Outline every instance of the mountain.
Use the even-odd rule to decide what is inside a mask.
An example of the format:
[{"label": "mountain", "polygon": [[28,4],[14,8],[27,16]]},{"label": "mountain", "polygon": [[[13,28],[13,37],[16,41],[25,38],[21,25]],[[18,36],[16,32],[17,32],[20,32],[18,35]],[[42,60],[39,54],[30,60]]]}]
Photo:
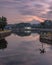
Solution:
[{"label": "mountain", "polygon": [[34,20],[30,21],[31,24],[39,24],[40,22],[36,20],[32,19]]}]

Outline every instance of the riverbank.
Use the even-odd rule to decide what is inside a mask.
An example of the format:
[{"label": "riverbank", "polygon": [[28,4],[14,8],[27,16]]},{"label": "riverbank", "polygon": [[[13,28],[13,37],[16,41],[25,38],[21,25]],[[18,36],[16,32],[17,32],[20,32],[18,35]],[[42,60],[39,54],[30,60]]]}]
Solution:
[{"label": "riverbank", "polygon": [[10,30],[3,30],[5,31],[0,31],[0,39],[2,39],[10,35],[11,35],[12,31]]}]

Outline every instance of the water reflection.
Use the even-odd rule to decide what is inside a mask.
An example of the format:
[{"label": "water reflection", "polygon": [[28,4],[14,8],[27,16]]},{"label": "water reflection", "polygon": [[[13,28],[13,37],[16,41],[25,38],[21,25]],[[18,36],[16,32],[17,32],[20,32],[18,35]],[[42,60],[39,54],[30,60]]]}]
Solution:
[{"label": "water reflection", "polygon": [[40,50],[40,54],[44,54],[46,52],[44,47],[43,44],[43,42],[41,46],[43,47],[38,50]]},{"label": "water reflection", "polygon": [[13,33],[19,36],[30,36],[31,35],[31,31],[29,30],[19,30],[17,31],[13,31]]},{"label": "water reflection", "polygon": [[[50,62],[51,62],[51,65],[52,65],[52,59],[51,55],[52,57],[52,51],[50,54],[50,52],[46,54],[45,51],[46,53],[46,49],[44,47],[44,42],[45,44],[49,42],[49,44],[52,43],[48,41],[52,41],[49,39],[51,39],[51,35],[50,32],[41,32],[37,34],[39,34],[39,38],[37,39],[36,37],[38,37],[36,33],[35,37],[34,37],[35,36],[30,34],[34,33],[30,31],[29,32],[25,31],[13,31],[14,35],[15,33],[17,36],[13,35],[12,35],[7,38],[6,37],[7,41],[4,39],[3,38],[3,42],[1,39],[0,43],[2,44],[0,46],[3,50],[3,48],[7,48],[7,50],[1,51],[0,52],[0,56],[1,60],[0,58],[1,62],[0,60],[0,65],[2,64],[3,65],[50,65]],[[18,34],[20,36],[28,36],[26,37],[19,37],[18,38]],[[8,48],[7,46],[7,42],[8,40]],[[48,60],[51,58],[51,61],[49,61]],[[31,37],[29,36],[31,35]],[[36,40],[34,39],[36,38]],[[38,52],[37,50],[38,48]],[[33,41],[32,39],[33,38]],[[42,54],[44,55],[41,55]]]},{"label": "water reflection", "polygon": [[42,44],[42,48],[40,49],[40,53],[45,53],[45,49],[43,45],[45,44],[52,45],[52,33],[50,32],[41,32],[40,35],[39,40],[41,43]]},{"label": "water reflection", "polygon": [[0,49],[4,49],[7,48],[7,44],[8,44],[6,40],[5,39],[1,39],[0,42]]},{"label": "water reflection", "polygon": [[45,44],[43,43],[47,44],[45,43],[50,44],[52,44],[52,33],[50,32],[37,32],[39,31],[36,32],[28,30],[23,30],[19,31],[14,31],[13,33],[19,36],[30,36],[33,32],[34,34],[37,33],[39,34],[39,41],[41,42],[41,46],[43,46],[39,49],[41,54],[44,54],[46,51],[43,45]]},{"label": "water reflection", "polygon": [[[37,30],[37,31],[26,30],[18,29],[20,30],[16,29],[18,30],[13,30],[12,33],[19,36],[23,37],[27,36],[27,37],[31,35],[32,34],[38,33],[39,35],[39,40],[41,43],[41,48],[39,49],[40,53],[43,53],[43,55],[46,51],[44,47],[44,43],[47,44],[52,45],[52,32],[46,32],[42,31],[44,32],[41,31],[41,32]],[[37,36],[36,35],[36,37],[37,37]]]},{"label": "water reflection", "polygon": [[44,31],[44,33],[42,32],[41,31],[39,41],[43,43],[46,43],[52,45],[52,33],[50,32],[45,33]]},{"label": "water reflection", "polygon": [[28,30],[20,30],[18,31],[13,31],[13,34],[20,36],[29,36],[34,33],[34,34],[37,33],[40,35],[39,40],[39,41],[43,43],[52,44],[52,33],[50,32],[37,32],[36,30],[36,32]]}]

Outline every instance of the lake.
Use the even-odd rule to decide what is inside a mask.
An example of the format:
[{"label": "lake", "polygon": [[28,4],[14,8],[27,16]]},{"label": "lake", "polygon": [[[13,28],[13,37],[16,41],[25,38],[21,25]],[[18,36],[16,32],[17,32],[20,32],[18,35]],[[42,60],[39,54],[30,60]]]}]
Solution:
[{"label": "lake", "polygon": [[[30,34],[32,35],[22,37],[21,35],[21,37],[15,34],[11,34],[11,35],[7,37],[3,40],[0,42],[0,65],[52,65],[52,45],[50,45],[46,43],[41,42],[40,43],[39,37],[40,39],[40,35],[36,33],[37,34]],[[40,53],[40,49],[42,49],[42,43],[43,43],[43,48],[44,48],[46,52],[44,53]]]}]

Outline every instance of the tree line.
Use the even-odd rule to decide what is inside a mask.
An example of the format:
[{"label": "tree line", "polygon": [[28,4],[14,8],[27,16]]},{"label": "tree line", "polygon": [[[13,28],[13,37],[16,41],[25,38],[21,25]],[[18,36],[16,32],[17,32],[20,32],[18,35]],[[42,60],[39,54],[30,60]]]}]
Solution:
[{"label": "tree line", "polygon": [[1,17],[0,18],[0,30],[4,30],[4,28],[7,24],[7,18],[3,16]]},{"label": "tree line", "polygon": [[[34,27],[37,28],[35,27],[42,28],[52,28],[52,21],[50,20],[45,20],[45,21],[38,24],[33,24],[32,27]],[[0,30],[4,30],[4,29],[7,24],[7,18],[3,16],[1,17],[0,18]],[[25,23],[25,27],[27,25],[29,25]],[[23,26],[23,24],[20,25]],[[17,26],[18,26],[18,25],[17,24]],[[19,25],[19,27],[20,27],[20,26]]]}]

